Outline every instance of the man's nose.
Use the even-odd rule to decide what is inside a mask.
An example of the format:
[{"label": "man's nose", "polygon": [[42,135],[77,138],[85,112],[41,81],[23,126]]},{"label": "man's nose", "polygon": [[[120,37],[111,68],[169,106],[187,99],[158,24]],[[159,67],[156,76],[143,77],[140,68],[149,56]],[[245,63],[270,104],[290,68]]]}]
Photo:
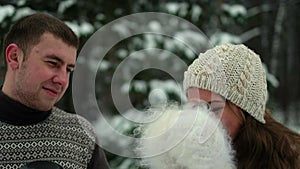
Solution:
[{"label": "man's nose", "polygon": [[69,81],[69,73],[65,70],[59,70],[61,71],[57,71],[53,79],[53,82],[56,83],[57,83],[64,87],[68,85]]}]

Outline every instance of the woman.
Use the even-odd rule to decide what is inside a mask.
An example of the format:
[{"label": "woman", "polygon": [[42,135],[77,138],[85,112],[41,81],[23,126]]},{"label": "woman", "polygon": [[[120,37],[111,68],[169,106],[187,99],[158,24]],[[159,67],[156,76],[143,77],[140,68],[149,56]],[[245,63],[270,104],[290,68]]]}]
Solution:
[{"label": "woman", "polygon": [[267,89],[266,76],[260,59],[258,55],[243,45],[223,44],[225,45],[218,46],[203,53],[190,65],[184,75],[183,86],[189,100],[201,99],[210,104],[211,110],[218,116],[225,127],[233,142],[236,153],[236,160],[238,169],[300,169],[300,135],[290,130],[281,124],[275,121],[266,109],[267,93]]}]

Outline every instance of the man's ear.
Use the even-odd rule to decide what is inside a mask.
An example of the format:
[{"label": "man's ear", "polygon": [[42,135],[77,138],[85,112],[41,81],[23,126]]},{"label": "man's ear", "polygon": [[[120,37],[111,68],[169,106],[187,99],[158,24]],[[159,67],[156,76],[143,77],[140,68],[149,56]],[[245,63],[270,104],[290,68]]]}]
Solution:
[{"label": "man's ear", "polygon": [[21,60],[23,59],[23,53],[21,49],[19,48],[17,44],[11,43],[13,44],[9,44],[6,49],[6,58],[7,66],[13,70],[15,70],[19,68]]}]

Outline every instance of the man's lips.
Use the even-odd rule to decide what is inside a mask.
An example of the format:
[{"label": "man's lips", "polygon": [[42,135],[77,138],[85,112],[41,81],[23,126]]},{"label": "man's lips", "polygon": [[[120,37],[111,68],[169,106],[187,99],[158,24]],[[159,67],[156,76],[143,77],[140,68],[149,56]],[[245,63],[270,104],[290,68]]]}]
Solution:
[{"label": "man's lips", "polygon": [[45,89],[47,93],[52,96],[56,97],[60,91],[61,90],[53,88],[47,87],[43,87],[44,91]]}]

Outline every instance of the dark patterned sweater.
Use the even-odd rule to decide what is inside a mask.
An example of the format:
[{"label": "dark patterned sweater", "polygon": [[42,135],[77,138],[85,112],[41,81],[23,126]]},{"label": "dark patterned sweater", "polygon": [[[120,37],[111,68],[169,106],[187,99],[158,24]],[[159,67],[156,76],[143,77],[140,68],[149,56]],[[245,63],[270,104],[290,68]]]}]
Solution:
[{"label": "dark patterned sweater", "polygon": [[27,107],[9,98],[1,90],[0,95],[0,169],[17,169],[31,162],[38,161],[49,161],[60,165],[65,169],[104,169],[109,168],[105,157],[104,153],[96,143],[96,138],[90,123],[80,116],[73,114],[67,113],[55,107],[51,111],[45,112],[38,111]]}]

